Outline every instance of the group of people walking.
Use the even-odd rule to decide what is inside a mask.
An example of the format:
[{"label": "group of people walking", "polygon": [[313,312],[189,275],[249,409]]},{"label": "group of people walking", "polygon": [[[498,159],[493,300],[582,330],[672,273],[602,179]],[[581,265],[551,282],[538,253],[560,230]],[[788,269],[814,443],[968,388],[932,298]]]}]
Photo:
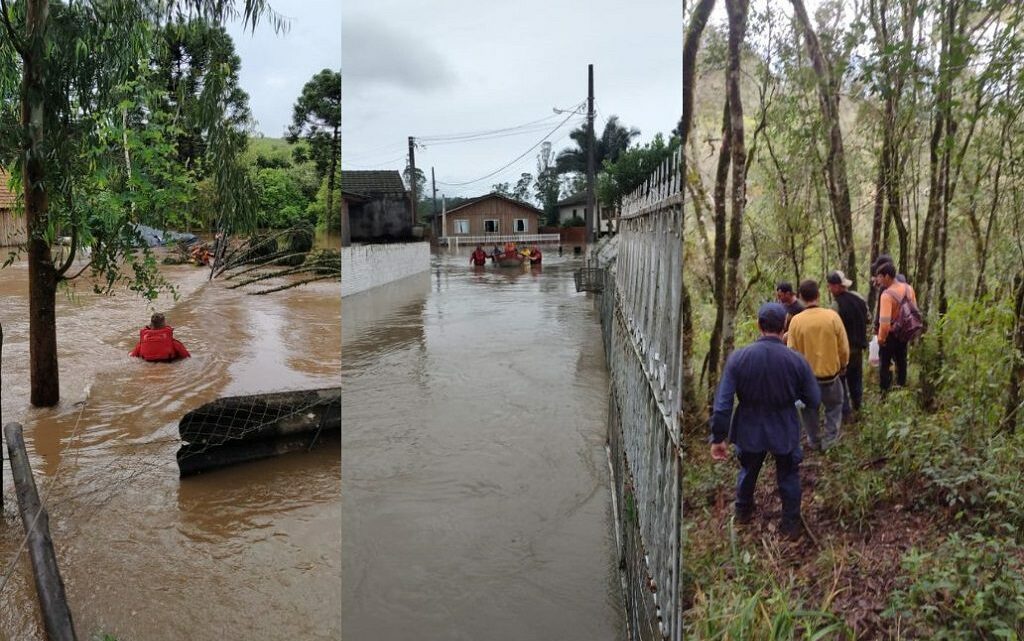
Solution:
[{"label": "group of people walking", "polygon": [[[842,423],[855,421],[863,402],[863,357],[869,346],[870,313],[865,298],[851,289],[852,283],[841,271],[832,271],[825,280],[834,302],[831,308],[821,306],[819,284],[813,280],[803,280],[795,292],[790,282],[780,282],[776,287],[776,302],[767,302],[758,309],[758,325],[761,336],[754,343],[734,352],[726,362],[715,398],[711,420],[711,455],[714,460],[728,459],[727,441],[733,444],[740,468],[736,491],[735,516],[738,523],[750,522],[754,513],[754,487],[767,453],[773,456],[782,508],[781,532],[793,540],[801,535],[799,466],[802,459],[801,426],[806,433],[808,448],[825,452],[838,442]],[[873,332],[879,348],[879,379],[883,396],[894,384],[890,367],[895,363],[897,386],[907,384],[907,342],[892,329],[907,302],[916,310],[916,294],[887,255],[882,255],[871,265],[871,277],[881,292]],[[824,414],[824,429],[820,429],[822,410]]]}]

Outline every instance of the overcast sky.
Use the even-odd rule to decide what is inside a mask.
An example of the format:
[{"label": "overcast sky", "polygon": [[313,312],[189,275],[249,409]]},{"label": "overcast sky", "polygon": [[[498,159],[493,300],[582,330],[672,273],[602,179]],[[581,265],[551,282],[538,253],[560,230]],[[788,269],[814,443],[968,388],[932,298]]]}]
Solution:
[{"label": "overcast sky", "polygon": [[289,19],[289,29],[281,34],[276,34],[269,23],[260,24],[254,33],[244,32],[239,22],[229,23],[228,30],[234,41],[242,65],[240,79],[241,87],[250,95],[250,108],[257,122],[257,129],[269,137],[282,137],[291,121],[293,106],[301,93],[303,85],[322,69],[341,69],[341,2],[337,0],[269,0],[273,9]]},{"label": "overcast sky", "polygon": [[[670,134],[681,114],[681,0],[522,0],[518,2],[447,0],[345,0],[342,9],[343,129],[343,169],[404,169],[409,135],[424,139],[416,152],[417,165],[430,178],[431,167],[435,168],[439,194],[471,196],[487,193],[495,182],[515,182],[522,171],[536,174],[538,148],[527,152],[568,116],[553,113],[552,108],[570,109],[587,99],[587,63],[595,64],[596,131],[599,136],[607,117],[617,114],[623,124],[641,129],[640,143],[651,139],[655,133]],[[487,140],[449,144],[431,143],[428,138],[516,127],[534,122],[520,131]],[[582,112],[549,136],[555,152],[570,145],[569,130],[582,122]],[[495,175],[476,181],[525,153],[525,157]]]}]

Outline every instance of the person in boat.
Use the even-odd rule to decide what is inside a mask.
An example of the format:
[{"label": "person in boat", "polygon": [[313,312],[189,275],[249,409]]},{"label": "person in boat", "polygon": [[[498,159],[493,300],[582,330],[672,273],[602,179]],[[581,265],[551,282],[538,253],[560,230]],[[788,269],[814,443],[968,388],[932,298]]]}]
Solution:
[{"label": "person in boat", "polygon": [[470,260],[471,264],[475,266],[483,266],[486,264],[487,256],[486,252],[482,249],[482,245],[478,244],[475,250],[471,255]]},{"label": "person in boat", "polygon": [[530,248],[529,260],[531,265],[540,265],[542,261],[542,254],[536,245]]},{"label": "person in boat", "polygon": [[517,253],[517,249],[515,243],[511,242],[505,243],[505,250],[504,257],[509,258],[516,258],[518,254]]},{"label": "person in boat", "polygon": [[190,357],[190,354],[183,344],[173,337],[173,328],[167,325],[163,313],[153,313],[150,324],[140,330],[140,338],[139,342],[128,356],[141,358],[146,361],[157,362],[167,362]]},{"label": "person in boat", "polygon": [[499,244],[495,243],[493,250],[490,255],[491,261],[496,263],[498,259],[502,256],[502,250]]}]

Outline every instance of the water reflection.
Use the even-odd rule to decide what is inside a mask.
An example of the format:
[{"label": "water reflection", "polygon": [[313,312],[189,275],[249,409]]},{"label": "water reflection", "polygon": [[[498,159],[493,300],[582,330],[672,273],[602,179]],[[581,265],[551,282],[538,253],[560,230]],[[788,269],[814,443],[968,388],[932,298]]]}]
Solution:
[{"label": "water reflection", "polygon": [[[617,567],[611,538],[610,503],[604,450],[607,389],[599,327],[590,297],[574,293],[571,263],[554,261],[540,270],[473,269],[461,255],[438,256],[427,278],[427,295],[389,303],[383,290],[381,302],[372,302],[374,289],[362,300],[364,309],[378,305],[387,309],[358,330],[345,326],[345,393],[343,397],[343,485],[346,498],[343,537],[345,639],[619,639],[621,627]],[[414,322],[419,324],[415,341],[406,333]]]}]

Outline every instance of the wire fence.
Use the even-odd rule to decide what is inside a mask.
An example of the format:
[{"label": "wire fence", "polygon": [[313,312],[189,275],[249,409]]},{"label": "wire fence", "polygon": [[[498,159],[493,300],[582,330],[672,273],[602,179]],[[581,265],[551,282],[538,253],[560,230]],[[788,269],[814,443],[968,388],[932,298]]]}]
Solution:
[{"label": "wire fence", "polygon": [[681,325],[683,198],[681,178],[681,151],[665,161],[636,191],[623,201],[615,260],[606,262],[600,304],[604,342],[612,383],[609,442],[612,453],[620,526],[624,533],[620,555],[626,575],[627,621],[631,639],[669,639],[679,641],[682,637],[681,604],[681,453],[678,420],[682,388]]}]

